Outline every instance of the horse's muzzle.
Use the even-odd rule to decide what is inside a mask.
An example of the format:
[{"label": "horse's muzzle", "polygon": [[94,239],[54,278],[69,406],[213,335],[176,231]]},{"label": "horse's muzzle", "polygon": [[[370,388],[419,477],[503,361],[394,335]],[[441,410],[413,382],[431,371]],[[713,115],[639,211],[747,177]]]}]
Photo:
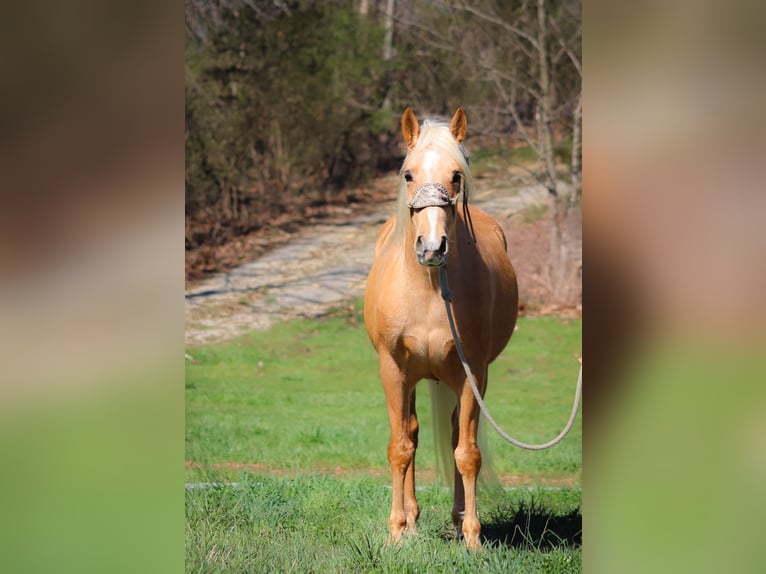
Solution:
[{"label": "horse's muzzle", "polygon": [[445,265],[447,261],[448,242],[447,237],[443,235],[438,243],[434,240],[425,240],[421,234],[416,238],[415,245],[415,252],[419,263],[424,266],[429,267],[441,267]]}]

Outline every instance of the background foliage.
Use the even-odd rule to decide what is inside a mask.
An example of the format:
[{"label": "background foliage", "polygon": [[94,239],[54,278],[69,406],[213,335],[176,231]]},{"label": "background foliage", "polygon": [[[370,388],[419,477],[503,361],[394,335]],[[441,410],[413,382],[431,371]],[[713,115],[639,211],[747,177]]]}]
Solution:
[{"label": "background foliage", "polygon": [[[205,244],[215,244],[257,228],[285,212],[299,218],[306,207],[354,200],[343,189],[398,165],[401,157],[397,117],[409,105],[419,114],[449,114],[462,105],[470,118],[472,134],[521,139],[534,133],[540,103],[538,6],[535,2],[372,0],[269,0],[188,0],[186,4],[186,249]],[[580,90],[580,2],[559,0],[545,4],[547,57],[550,73],[551,120],[556,135],[569,137]]]}]

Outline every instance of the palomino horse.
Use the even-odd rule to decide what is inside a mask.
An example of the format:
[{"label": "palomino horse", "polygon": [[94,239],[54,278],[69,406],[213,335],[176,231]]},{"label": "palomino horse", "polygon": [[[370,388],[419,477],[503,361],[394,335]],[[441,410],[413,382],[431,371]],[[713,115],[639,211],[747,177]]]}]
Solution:
[{"label": "palomino horse", "polygon": [[[506,346],[516,323],[518,296],[516,277],[507,253],[506,239],[499,225],[478,207],[467,212],[467,202],[475,189],[462,143],[467,129],[464,110],[458,109],[449,123],[426,120],[421,127],[409,107],[402,116],[402,131],[408,150],[402,169],[397,212],[383,226],[377,239],[374,262],[368,277],[364,307],[367,332],[379,356],[379,370],[386,397],[391,433],[388,452],[393,484],[389,525],[391,542],[398,542],[406,530],[414,533],[419,512],[415,491],[415,453],[418,442],[418,424],[415,403],[415,385],[422,379],[438,380],[457,394],[457,404],[452,415],[452,443],[456,472],[452,518],[470,550],[481,548],[475,486],[481,466],[481,454],[477,444],[479,409],[454,344],[440,288],[439,271],[446,266],[455,320],[463,350],[483,396],[486,388],[488,366]],[[463,200],[463,210],[456,208],[459,198]]]}]

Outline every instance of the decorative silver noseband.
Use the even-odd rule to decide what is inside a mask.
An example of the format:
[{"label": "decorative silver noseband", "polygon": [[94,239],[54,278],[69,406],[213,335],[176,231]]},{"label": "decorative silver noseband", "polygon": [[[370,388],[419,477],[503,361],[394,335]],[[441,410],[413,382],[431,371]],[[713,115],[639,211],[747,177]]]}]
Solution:
[{"label": "decorative silver noseband", "polygon": [[[452,204],[456,204],[459,196],[451,198],[448,190],[443,184],[436,182],[428,182],[418,187],[415,192],[412,199],[407,205],[412,209],[419,209],[427,207],[440,207]],[[468,208],[467,196],[463,192],[463,209],[464,219],[470,232],[469,237],[469,243],[476,243],[476,236],[470,212]]]},{"label": "decorative silver noseband", "polygon": [[448,190],[443,184],[436,182],[430,182],[420,185],[416,190],[412,199],[407,205],[413,209],[419,209],[427,207],[439,207],[451,204],[456,201],[451,198]]}]

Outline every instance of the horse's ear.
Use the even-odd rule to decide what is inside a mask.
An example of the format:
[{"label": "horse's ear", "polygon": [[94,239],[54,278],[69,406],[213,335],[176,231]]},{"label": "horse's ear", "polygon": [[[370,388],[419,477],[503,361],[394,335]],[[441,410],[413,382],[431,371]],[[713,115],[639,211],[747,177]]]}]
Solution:
[{"label": "horse's ear", "polygon": [[409,149],[413,149],[419,135],[420,130],[418,121],[412,109],[408,107],[404,112],[402,118],[402,131],[404,139]]},{"label": "horse's ear", "polygon": [[466,119],[465,114],[462,108],[458,108],[451,120],[450,125],[450,131],[459,144],[463,141],[466,133]]}]

